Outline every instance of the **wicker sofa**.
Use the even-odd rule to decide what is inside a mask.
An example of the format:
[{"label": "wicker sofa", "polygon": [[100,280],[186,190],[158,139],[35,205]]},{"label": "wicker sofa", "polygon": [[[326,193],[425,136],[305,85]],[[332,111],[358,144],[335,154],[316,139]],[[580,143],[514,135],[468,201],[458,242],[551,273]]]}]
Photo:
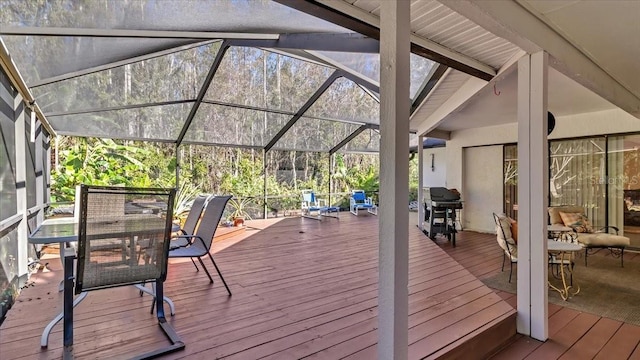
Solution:
[{"label": "wicker sofa", "polygon": [[[594,249],[609,249],[615,256],[619,256],[621,260],[621,266],[624,265],[623,261],[624,249],[631,244],[628,237],[618,235],[619,228],[613,226],[609,226],[592,232],[576,232],[577,240],[585,249],[585,267],[587,264],[587,258],[590,252],[592,253]],[[568,224],[564,224],[560,212],[569,213],[578,213],[584,215],[584,208],[580,206],[564,205],[566,206],[556,206],[548,208],[551,225],[557,224],[559,225],[568,226]],[[616,233],[609,233],[610,230]]]}]

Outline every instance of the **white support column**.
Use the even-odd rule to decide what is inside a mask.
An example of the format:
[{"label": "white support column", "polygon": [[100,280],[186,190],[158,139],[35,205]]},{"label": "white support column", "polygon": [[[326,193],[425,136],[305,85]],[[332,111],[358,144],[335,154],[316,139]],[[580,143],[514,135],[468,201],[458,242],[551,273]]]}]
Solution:
[{"label": "white support column", "polygon": [[518,186],[519,220],[517,307],[518,312],[517,323],[518,332],[542,341],[548,339],[548,299],[547,234],[546,227],[547,223],[548,181],[547,106],[548,55],[542,51],[534,54],[525,56],[518,62]]},{"label": "white support column", "polygon": [[[49,133],[45,138],[46,148],[45,157],[46,155],[46,160],[43,165],[44,169],[44,178],[45,184],[44,201],[45,203],[49,203],[51,198],[50,188],[51,180],[51,174],[52,170],[51,165],[51,136]],[[57,151],[57,146],[56,149]]]},{"label": "white support column", "polygon": [[26,148],[25,131],[25,106],[22,96],[17,95],[14,101],[15,119],[15,165],[17,191],[16,195],[17,209],[17,214],[22,214],[22,219],[19,224],[17,229],[18,239],[18,249],[17,253],[18,257],[18,275],[21,279],[25,279],[28,272],[28,259],[29,258],[27,237],[28,229],[27,223],[28,219],[27,209],[28,210],[26,174],[26,168],[27,164],[25,146]]},{"label": "white support column", "polygon": [[423,198],[424,176],[424,150],[423,148],[424,136],[419,134],[418,139],[418,172],[419,176],[418,183],[418,226],[420,230],[424,230],[423,228],[424,212],[424,208],[423,204],[424,202]]},{"label": "white support column", "polygon": [[[44,135],[42,125],[39,121],[36,121],[35,151],[34,157],[35,159],[34,167],[35,165],[36,183],[36,205],[41,206],[46,202],[45,197],[45,170],[43,167],[44,162],[43,161],[44,152],[43,141]],[[44,219],[44,209],[42,208],[38,211],[37,218],[37,224],[40,224]]]},{"label": "white support column", "polygon": [[378,348],[378,359],[406,359],[408,355],[408,210],[407,206],[409,173],[408,153],[409,145],[409,78],[410,0],[400,0],[398,1],[381,1],[381,16],[380,57],[381,63],[380,112],[381,116],[380,177],[379,239]]},{"label": "white support column", "polygon": [[330,153],[329,154],[329,182],[328,187],[329,191],[328,196],[328,206],[332,206],[333,202],[336,199],[332,199],[332,195],[333,189],[332,182],[334,166],[334,154]]}]

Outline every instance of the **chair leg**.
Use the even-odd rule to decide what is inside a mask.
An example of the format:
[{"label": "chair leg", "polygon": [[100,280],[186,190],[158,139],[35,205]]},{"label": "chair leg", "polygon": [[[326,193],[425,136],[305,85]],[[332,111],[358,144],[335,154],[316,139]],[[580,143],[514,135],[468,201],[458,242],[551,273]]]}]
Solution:
[{"label": "chair leg", "polygon": [[166,321],[163,303],[164,299],[163,284],[162,282],[155,282],[155,293],[154,304],[157,310],[156,313],[158,324],[171,343],[169,346],[139,355],[132,359],[149,359],[156,358],[162,355],[185,349],[185,345],[178,334],[175,331],[171,325]]},{"label": "chair leg", "polygon": [[202,257],[198,257],[198,259],[205,272],[209,278],[210,279],[210,283],[212,283],[214,282],[209,272],[201,258]]},{"label": "chair leg", "polygon": [[194,258],[190,258],[190,259],[195,267],[197,272],[199,272],[199,268],[198,267],[193,259]]},{"label": "chair leg", "polygon": [[585,267],[587,267],[587,262],[588,252],[588,248],[585,248]]},{"label": "chair leg", "polygon": [[509,280],[508,282],[510,283],[512,278],[513,262],[510,261],[510,269]]},{"label": "chair leg", "polygon": [[153,314],[156,304],[157,300],[157,292],[152,282],[152,286],[153,292],[154,294],[151,308],[150,313],[151,314]]},{"label": "chair leg", "polygon": [[230,297],[232,294],[218,267],[213,258],[213,257],[209,252],[208,254],[216,270],[226,289]]},{"label": "chair leg", "polygon": [[624,267],[623,258],[624,252],[624,248],[621,248],[621,252],[620,256],[621,260],[621,267]]},{"label": "chair leg", "polygon": [[504,271],[505,259],[506,259],[506,255],[503,251],[503,258],[501,271]]}]

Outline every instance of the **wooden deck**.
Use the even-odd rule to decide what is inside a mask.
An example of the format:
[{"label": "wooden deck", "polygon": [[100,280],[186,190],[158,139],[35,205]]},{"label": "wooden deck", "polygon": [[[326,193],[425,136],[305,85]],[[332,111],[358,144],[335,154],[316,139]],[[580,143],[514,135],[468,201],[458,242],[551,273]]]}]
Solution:
[{"label": "wooden deck", "polygon": [[[252,222],[245,233],[214,243],[214,256],[234,294],[229,298],[219,280],[210,286],[204,273],[197,273],[189,260],[172,261],[165,292],[175,302],[177,314],[169,320],[186,343],[186,349],[164,358],[295,359],[303,358],[334,359],[376,359],[378,232],[378,217],[343,213],[340,220],[328,219],[322,222],[300,218],[287,218]],[[410,358],[479,358],[515,335],[515,313],[509,297],[504,300],[481,282],[471,273],[452,259],[436,244],[427,238],[413,224],[410,229],[409,330]],[[93,292],[75,309],[74,346],[75,355],[82,358],[124,358],[163,346],[167,342],[149,311],[150,297],[139,297],[133,286]],[[59,259],[50,259],[48,272],[39,272],[32,277],[33,284],[25,288],[0,329],[0,359],[57,359],[61,357],[62,334],[60,325],[56,326],[50,338],[48,349],[40,349],[39,340],[43,327],[61,308],[61,294],[56,291],[61,275]],[[485,259],[467,254],[468,260],[480,265]],[[461,234],[459,249],[464,249],[467,237],[473,235]]]},{"label": "wooden deck", "polygon": [[[535,359],[640,359],[640,327],[592,314],[582,312],[549,303],[549,339],[544,343],[525,336],[517,335],[513,342],[492,357],[501,360]],[[441,248],[478,278],[490,277],[501,270],[502,256],[495,239],[495,235],[466,232],[459,236],[456,249],[443,239],[437,241]],[[516,295],[496,290],[494,291],[515,308],[516,304]],[[640,261],[640,253],[625,252],[625,262]],[[604,252],[594,256],[601,256],[608,253]]]}]

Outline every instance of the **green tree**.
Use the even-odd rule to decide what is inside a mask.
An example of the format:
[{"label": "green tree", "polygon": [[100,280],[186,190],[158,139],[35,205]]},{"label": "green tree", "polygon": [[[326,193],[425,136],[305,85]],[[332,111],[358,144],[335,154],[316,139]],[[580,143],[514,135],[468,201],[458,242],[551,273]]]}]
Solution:
[{"label": "green tree", "polygon": [[151,180],[142,162],[136,158],[145,155],[147,151],[138,147],[119,144],[109,139],[85,138],[76,138],[66,141],[68,146],[58,150],[62,161],[52,175],[52,201],[73,201],[75,194],[75,186],[81,184],[106,185],[144,186],[151,186]]}]

